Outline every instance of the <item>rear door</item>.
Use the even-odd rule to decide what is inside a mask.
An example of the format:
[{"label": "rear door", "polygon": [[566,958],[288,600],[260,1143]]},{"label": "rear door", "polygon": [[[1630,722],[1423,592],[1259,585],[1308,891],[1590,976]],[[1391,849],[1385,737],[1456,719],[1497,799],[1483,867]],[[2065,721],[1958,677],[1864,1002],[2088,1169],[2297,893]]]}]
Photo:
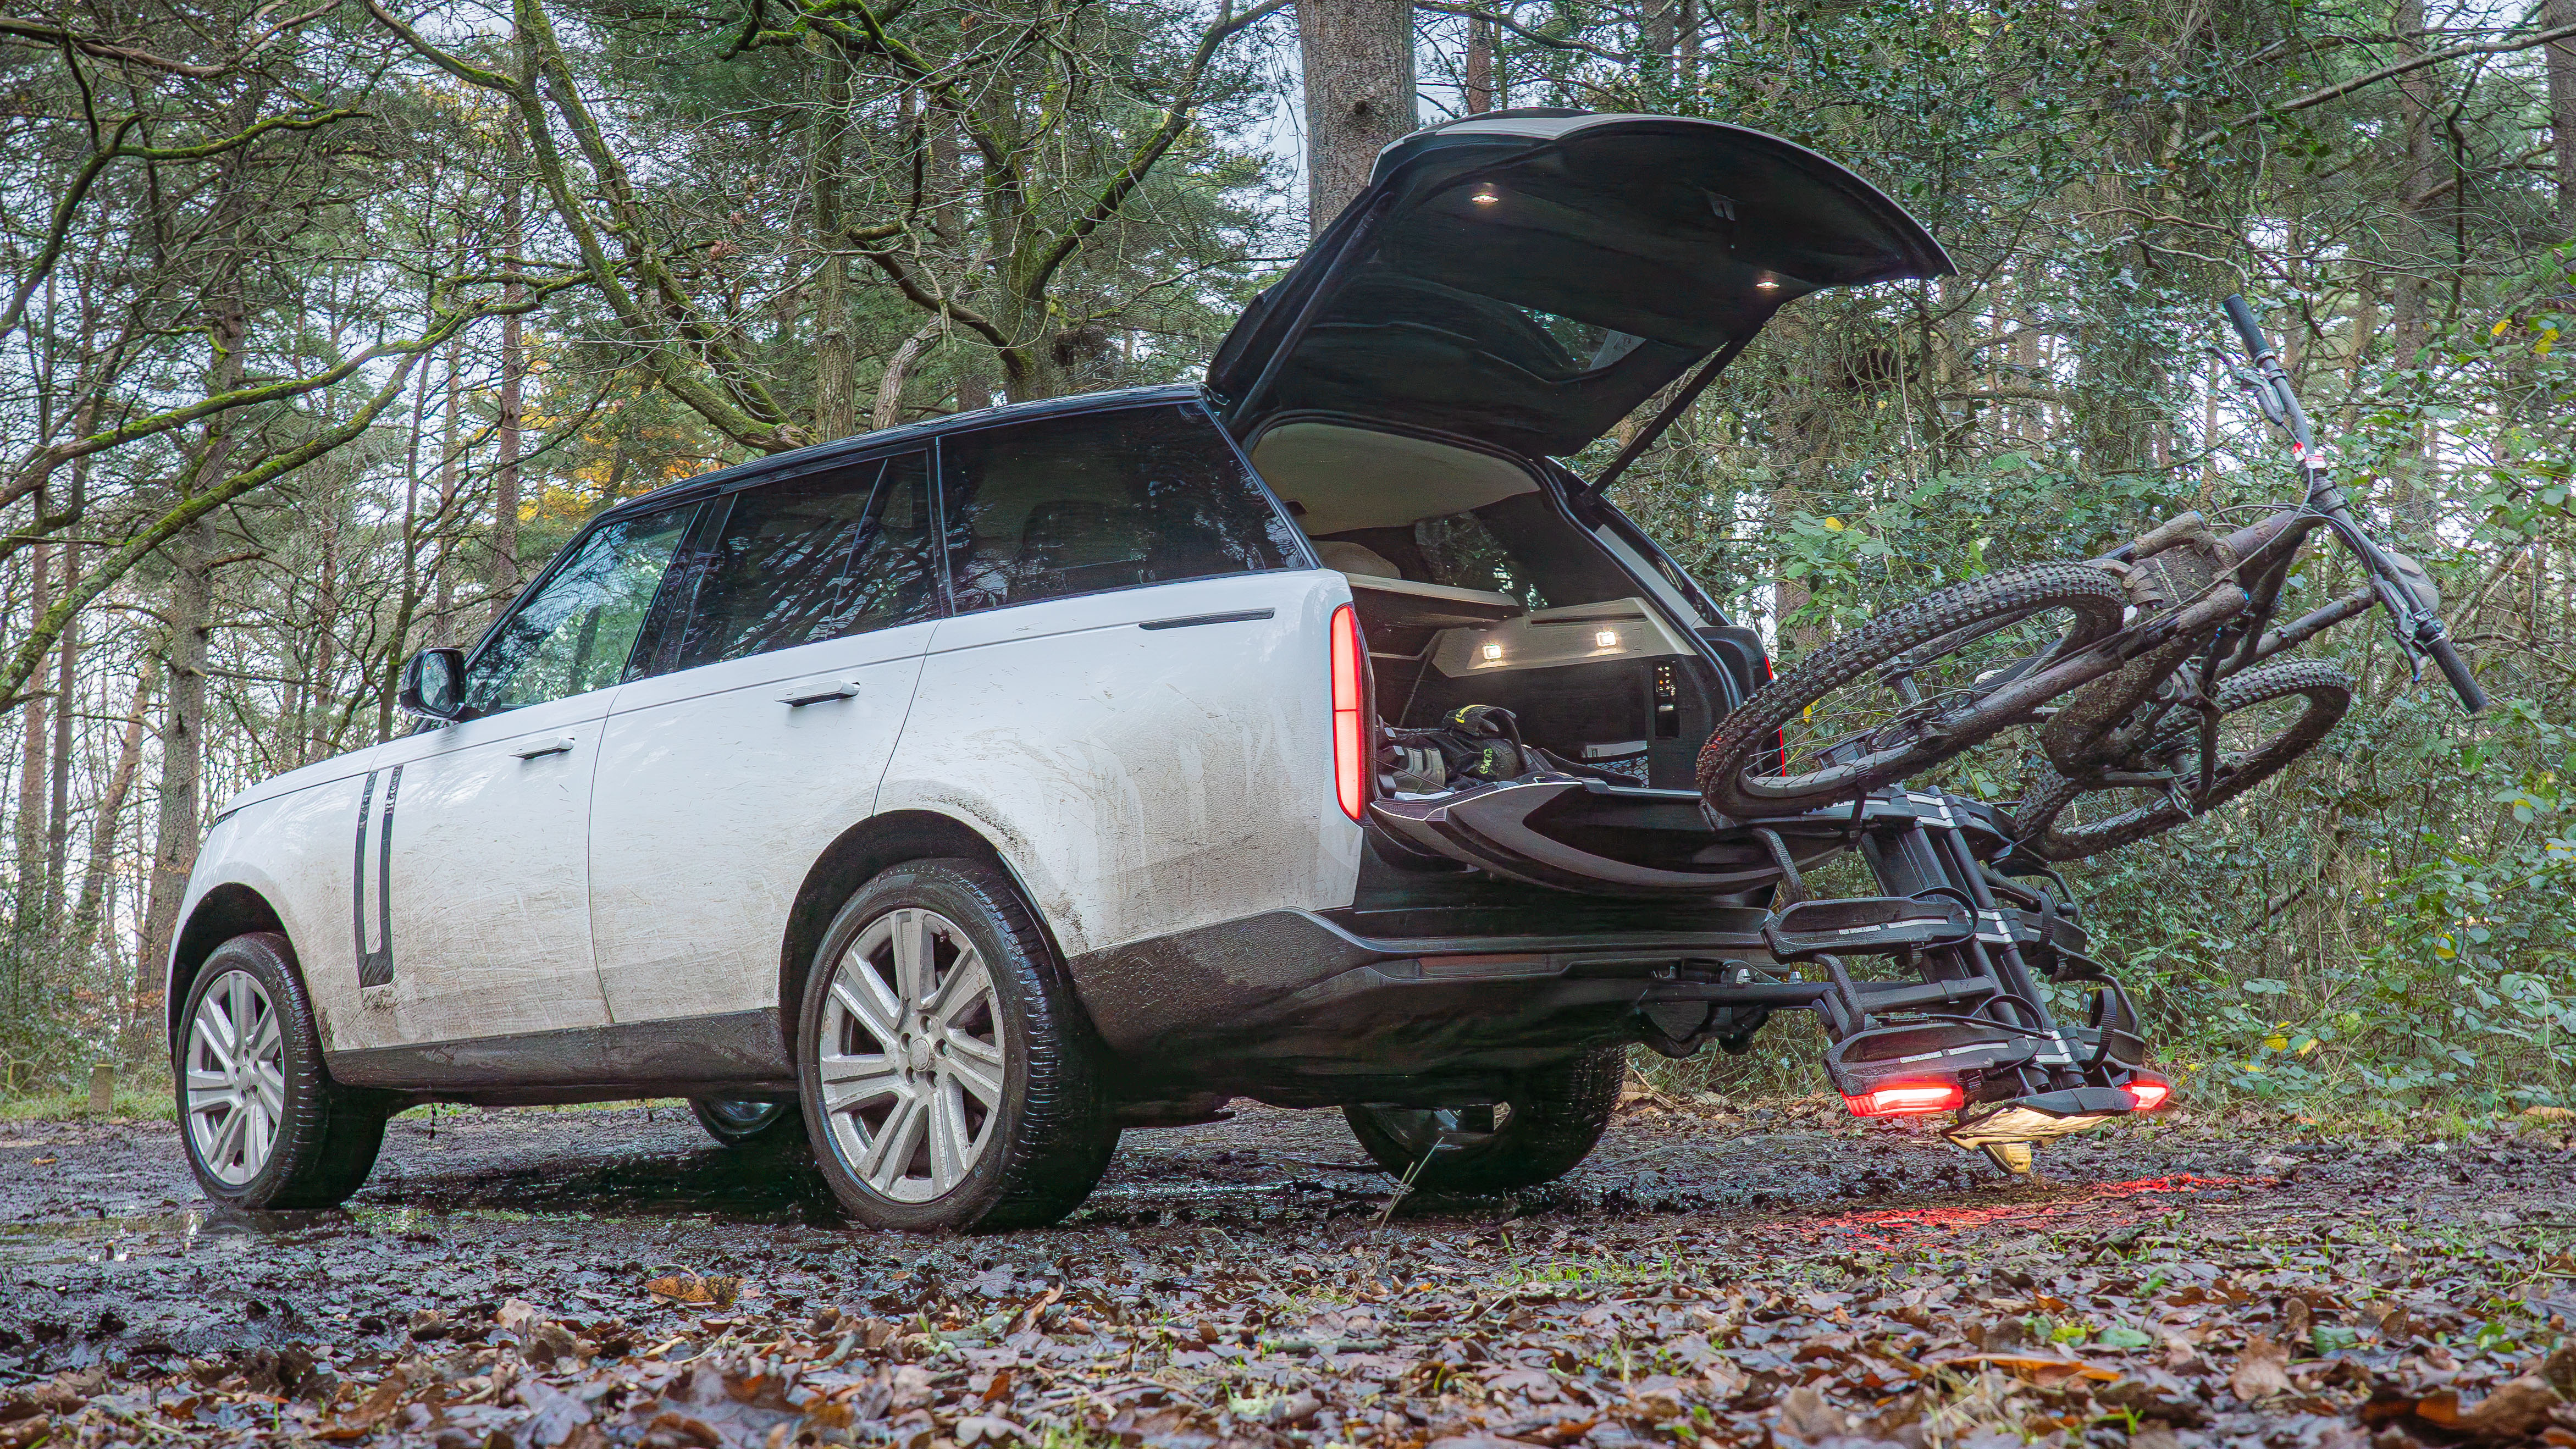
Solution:
[{"label": "rear door", "polygon": [[[998,426],[942,439],[941,498],[954,617],[940,626],[879,807],[931,809],[964,820],[999,846],[1076,963],[1077,981],[1106,1029],[1122,1014],[1103,1010],[1078,959],[1091,950],[1289,905],[1315,905],[1335,860],[1345,902],[1358,834],[1334,804],[1325,639],[1332,608],[1349,597],[1339,575],[1311,568],[1302,538],[1200,406],[1164,404]],[[1112,988],[1154,991],[1156,982],[1131,979]]]},{"label": "rear door", "polygon": [[759,485],[720,499],[690,566],[685,612],[646,677],[621,691],[607,724],[592,808],[590,848],[592,927],[607,1008],[619,1024],[762,1010],[777,1003],[780,940],[804,875],[835,837],[870,814],[941,606],[926,452],[907,452]]}]

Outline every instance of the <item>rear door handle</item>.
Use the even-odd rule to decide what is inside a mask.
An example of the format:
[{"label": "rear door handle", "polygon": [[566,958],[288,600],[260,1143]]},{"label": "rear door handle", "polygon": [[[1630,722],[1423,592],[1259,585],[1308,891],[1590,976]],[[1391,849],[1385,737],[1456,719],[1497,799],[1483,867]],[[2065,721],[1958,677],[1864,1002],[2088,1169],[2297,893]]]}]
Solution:
[{"label": "rear door handle", "polygon": [[515,756],[522,760],[531,760],[551,755],[570,752],[576,747],[577,741],[568,735],[524,747],[514,751]]},{"label": "rear door handle", "polygon": [[818,684],[808,683],[778,697],[780,702],[792,708],[799,708],[812,704],[855,697],[860,691],[860,682],[854,679],[845,679],[840,681]]}]

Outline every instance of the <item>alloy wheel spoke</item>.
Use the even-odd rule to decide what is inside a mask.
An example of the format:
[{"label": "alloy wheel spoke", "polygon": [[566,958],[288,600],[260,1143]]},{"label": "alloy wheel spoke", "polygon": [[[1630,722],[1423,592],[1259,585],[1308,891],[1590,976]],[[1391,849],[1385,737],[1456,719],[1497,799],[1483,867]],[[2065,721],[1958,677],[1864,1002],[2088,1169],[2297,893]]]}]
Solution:
[{"label": "alloy wheel spoke", "polygon": [[823,1106],[827,1113],[838,1113],[883,1100],[904,1090],[899,1062],[890,1054],[826,1054],[820,1058],[818,1074],[821,1082]]},{"label": "alloy wheel spoke", "polygon": [[247,1104],[231,1103],[227,1112],[211,1133],[211,1141],[206,1156],[210,1162],[220,1167],[232,1165],[240,1154],[248,1117]]},{"label": "alloy wheel spoke", "polygon": [[948,1049],[941,1064],[944,1074],[973,1095],[990,1110],[998,1111],[1002,1101],[1003,1074],[1001,1053],[988,1044],[957,1033],[952,1033],[945,1037]]},{"label": "alloy wheel spoke", "polygon": [[214,1057],[219,1070],[229,1073],[232,1069],[235,1055],[233,1038],[229,1023],[224,1017],[217,1000],[211,995],[199,1003],[194,1032],[199,1046]]},{"label": "alloy wheel spoke", "polygon": [[930,913],[908,908],[895,914],[892,939],[897,991],[905,1008],[929,1005],[933,988],[932,967],[935,960],[935,931]]},{"label": "alloy wheel spoke", "polygon": [[881,1191],[891,1193],[905,1176],[925,1125],[924,1104],[917,1095],[908,1094],[901,1098],[872,1142],[866,1158],[861,1165],[861,1175]]},{"label": "alloy wheel spoke", "polygon": [[276,1064],[261,1062],[254,1067],[252,1083],[267,1115],[273,1120],[281,1120],[285,1114],[285,1096],[282,1070]]},{"label": "alloy wheel spoke", "polygon": [[901,1008],[877,973],[861,960],[841,968],[832,985],[832,997],[842,1010],[858,1020],[880,1045],[890,1050],[896,1045],[900,1034]]},{"label": "alloy wheel spoke", "polygon": [[929,1103],[930,1162],[934,1192],[945,1193],[961,1180],[972,1157],[972,1145],[968,1137],[962,1096],[953,1084],[941,1083],[933,1087]]},{"label": "alloy wheel spoke", "polygon": [[260,1016],[250,1036],[249,1053],[254,1062],[263,1062],[273,1058],[282,1058],[283,1052],[278,1018],[273,1010]]},{"label": "alloy wheel spoke", "polygon": [[992,985],[990,976],[979,956],[970,949],[962,954],[939,987],[929,1009],[930,1016],[942,1026],[953,1026],[957,1017],[992,995]]}]

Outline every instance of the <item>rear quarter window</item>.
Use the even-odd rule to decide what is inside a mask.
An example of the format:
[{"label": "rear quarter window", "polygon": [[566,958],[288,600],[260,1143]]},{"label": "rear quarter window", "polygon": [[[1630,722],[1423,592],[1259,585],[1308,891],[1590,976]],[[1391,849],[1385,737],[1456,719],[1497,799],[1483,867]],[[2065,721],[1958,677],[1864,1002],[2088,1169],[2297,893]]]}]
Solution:
[{"label": "rear quarter window", "polygon": [[1123,409],[984,429],[942,440],[941,448],[942,513],[954,607],[968,611],[1194,578],[1285,567],[1303,561],[1295,531],[1212,420],[1192,406]]}]

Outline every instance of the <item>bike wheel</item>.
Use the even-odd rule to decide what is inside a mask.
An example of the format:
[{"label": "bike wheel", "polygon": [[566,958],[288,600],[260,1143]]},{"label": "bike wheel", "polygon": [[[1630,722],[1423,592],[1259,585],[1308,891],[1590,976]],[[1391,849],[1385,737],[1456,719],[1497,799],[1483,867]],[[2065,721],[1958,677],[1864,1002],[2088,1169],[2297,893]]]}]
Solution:
[{"label": "bike wheel", "polygon": [[2184,714],[2135,755],[2116,764],[2111,775],[2168,774],[2171,784],[2107,783],[2101,774],[2069,779],[2043,760],[2036,767],[2016,818],[2024,849],[2050,862],[2070,861],[2161,834],[2237,797],[2288,766],[2323,738],[2348,709],[2353,688],[2342,672],[2319,660],[2292,660],[2257,667],[2222,682],[2214,698],[2221,712],[2217,735],[2218,757],[2210,790],[2200,791],[2201,729],[2197,713]]},{"label": "bike wheel", "polygon": [[2017,568],[1939,590],[1907,604],[1816,651],[1726,716],[1699,755],[1696,781],[1711,807],[1737,819],[1797,813],[1854,798],[1956,755],[2016,721],[1969,719],[1972,705],[2048,660],[2091,644],[2119,628],[2127,596],[2117,579],[2084,564],[2046,563]]}]

